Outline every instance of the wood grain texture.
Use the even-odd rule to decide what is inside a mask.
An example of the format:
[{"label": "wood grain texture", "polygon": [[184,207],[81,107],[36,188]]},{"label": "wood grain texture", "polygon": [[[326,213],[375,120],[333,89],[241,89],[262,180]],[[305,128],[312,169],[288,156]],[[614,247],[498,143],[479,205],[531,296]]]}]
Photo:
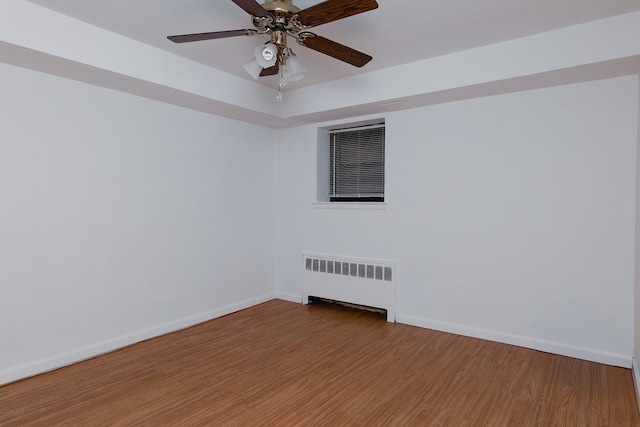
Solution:
[{"label": "wood grain texture", "polygon": [[348,17],[378,8],[378,3],[374,0],[327,0],[323,2],[303,10],[298,13],[298,18],[299,22],[306,26],[313,27]]},{"label": "wood grain texture", "polygon": [[371,56],[358,51],[323,37],[316,35],[310,37],[304,38],[302,45],[319,52],[325,54],[342,61],[358,67],[362,67],[372,60]]},{"label": "wood grain texture", "polygon": [[267,68],[264,68],[259,75],[260,77],[276,75],[279,73],[279,60],[277,60],[275,65],[272,66]]},{"label": "wood grain texture", "polygon": [[243,10],[251,15],[255,16],[264,17],[268,16],[268,12],[255,0],[232,0],[235,4],[242,8]]},{"label": "wood grain texture", "polygon": [[169,36],[167,38],[175,43],[181,43],[199,41],[209,40],[239,36],[245,35],[249,35],[251,31],[244,29],[238,30],[232,30],[212,32],[179,35]]},{"label": "wood grain texture", "polygon": [[190,328],[140,343],[121,350],[0,388],[0,426],[48,426],[55,425],[100,426],[160,425],[281,426],[640,426],[630,370],[559,356],[513,346],[386,322],[384,316],[337,306],[297,304],[276,300]]}]

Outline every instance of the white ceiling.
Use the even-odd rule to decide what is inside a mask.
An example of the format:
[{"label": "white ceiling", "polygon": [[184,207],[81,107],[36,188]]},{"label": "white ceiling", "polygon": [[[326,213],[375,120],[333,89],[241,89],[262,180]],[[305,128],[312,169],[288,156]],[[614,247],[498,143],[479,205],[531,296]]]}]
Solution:
[{"label": "white ceiling", "polygon": [[[360,69],[295,44],[291,45],[303,64],[309,71],[304,79],[289,86],[288,89],[296,89],[353,75],[388,68],[454,52],[552,30],[612,16],[640,10],[640,0],[378,0],[379,9],[314,28],[313,32],[371,55],[375,58],[367,65]],[[252,28],[250,16],[229,0],[28,0],[31,2],[113,32],[240,77],[252,80],[241,67],[251,56],[254,48],[265,41],[268,36],[239,37],[182,44],[174,44],[165,38],[170,35],[248,28]],[[296,0],[294,4],[303,9],[321,2],[318,0]],[[260,78],[260,83],[273,88],[276,83],[274,77]]]}]

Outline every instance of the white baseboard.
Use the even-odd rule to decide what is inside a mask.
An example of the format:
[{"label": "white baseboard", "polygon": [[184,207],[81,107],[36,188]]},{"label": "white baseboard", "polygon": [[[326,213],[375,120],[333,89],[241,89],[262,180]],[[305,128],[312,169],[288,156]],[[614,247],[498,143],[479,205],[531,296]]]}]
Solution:
[{"label": "white baseboard", "polygon": [[0,386],[69,365],[143,341],[193,326],[234,312],[239,311],[276,298],[275,294],[270,293],[251,299],[181,319],[98,343],[49,358],[25,364],[0,372]]},{"label": "white baseboard", "polygon": [[640,410],[640,371],[635,356],[632,360],[632,374],[636,396],[638,407],[639,412]]},{"label": "white baseboard", "polygon": [[446,332],[508,344],[542,351],[555,354],[586,360],[609,365],[627,368],[631,368],[632,364],[632,357],[623,355],[612,353],[555,342],[504,333],[485,329],[475,328],[428,319],[420,318],[408,315],[396,314],[396,322]]},{"label": "white baseboard", "polygon": [[294,294],[283,292],[276,292],[276,298],[279,299],[292,302],[301,303],[302,303],[302,296],[298,294]]}]

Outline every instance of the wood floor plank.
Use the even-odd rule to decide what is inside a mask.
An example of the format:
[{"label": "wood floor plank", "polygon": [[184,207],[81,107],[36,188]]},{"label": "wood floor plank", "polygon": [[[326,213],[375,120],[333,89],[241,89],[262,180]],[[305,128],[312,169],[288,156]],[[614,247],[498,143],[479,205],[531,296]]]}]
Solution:
[{"label": "wood floor plank", "polygon": [[157,338],[42,375],[0,387],[0,426],[33,426],[68,425],[87,426],[174,425],[259,426],[518,426],[640,426],[631,374],[628,370],[497,343],[387,322],[383,315],[342,307],[319,304],[307,306],[276,300],[184,330]]}]

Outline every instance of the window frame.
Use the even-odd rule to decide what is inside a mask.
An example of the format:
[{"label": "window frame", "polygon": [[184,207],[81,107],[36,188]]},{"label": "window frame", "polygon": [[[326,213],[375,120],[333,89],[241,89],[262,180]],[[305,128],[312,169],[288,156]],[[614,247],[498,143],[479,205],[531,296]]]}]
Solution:
[{"label": "window frame", "polygon": [[[318,155],[323,151],[328,158],[328,185],[326,189],[329,204],[362,204],[369,205],[384,204],[386,195],[386,124],[383,118],[365,123],[354,123],[326,129],[329,139],[329,150],[319,150]],[[361,144],[361,137],[372,138],[374,145],[368,148]],[[337,183],[336,166],[342,164],[342,181]],[[337,147],[339,143],[356,145],[338,151]],[[341,186],[343,194],[336,193],[336,186]],[[382,132],[370,132],[382,128]],[[344,140],[339,140],[339,135],[343,135]],[[338,160],[336,153],[340,156]],[[360,190],[364,190],[361,195]]]}]

